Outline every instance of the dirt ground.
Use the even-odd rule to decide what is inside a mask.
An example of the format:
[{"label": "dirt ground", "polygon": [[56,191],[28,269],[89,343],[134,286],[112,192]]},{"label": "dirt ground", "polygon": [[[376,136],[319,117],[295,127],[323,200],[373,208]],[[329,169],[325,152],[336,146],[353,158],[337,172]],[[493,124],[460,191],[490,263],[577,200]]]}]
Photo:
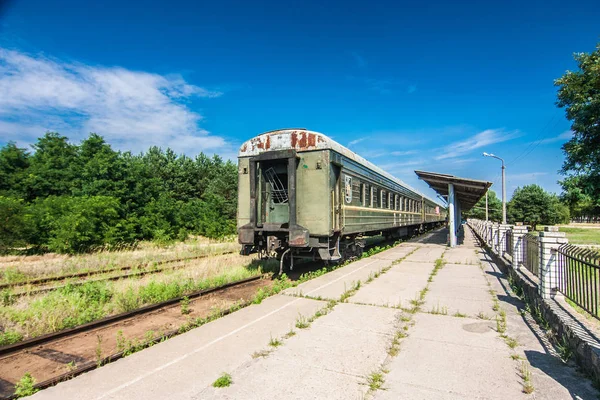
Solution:
[{"label": "dirt ground", "polygon": [[190,300],[190,314],[183,315],[179,304],[147,314],[138,316],[71,337],[62,339],[36,347],[27,351],[14,353],[0,358],[0,396],[4,398],[11,395],[14,391],[14,386],[28,371],[38,383],[67,372],[86,362],[95,362],[100,352],[102,357],[106,357],[117,352],[117,335],[120,330],[127,340],[143,342],[148,331],[153,331],[157,337],[159,332],[165,332],[179,328],[188,320],[208,316],[215,310],[221,310],[229,308],[237,302],[251,300],[259,288],[271,285],[271,280],[261,279],[205,296]]}]

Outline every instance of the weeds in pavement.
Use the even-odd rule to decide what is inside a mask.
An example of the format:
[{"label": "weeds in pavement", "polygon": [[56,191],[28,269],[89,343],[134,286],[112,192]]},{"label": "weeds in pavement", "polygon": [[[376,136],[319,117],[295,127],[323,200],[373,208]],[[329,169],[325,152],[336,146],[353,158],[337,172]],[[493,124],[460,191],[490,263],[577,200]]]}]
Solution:
[{"label": "weeds in pavement", "polygon": [[278,347],[282,345],[283,344],[282,340],[281,340],[277,338],[273,338],[272,335],[268,344],[273,347]]},{"label": "weeds in pavement", "polygon": [[367,383],[370,389],[370,390],[375,391],[381,388],[383,385],[385,381],[384,373],[381,371],[375,371],[377,372],[373,372],[367,376]]},{"label": "weeds in pavement", "polygon": [[523,392],[527,394],[530,394],[534,392],[534,387],[532,383],[531,382],[531,371],[530,371],[528,363],[526,361],[522,361],[520,371],[521,377],[523,381]]},{"label": "weeds in pavement", "polygon": [[227,373],[223,373],[218,379],[213,382],[212,386],[216,388],[218,388],[229,387],[233,382],[231,375]]},{"label": "weeds in pavement", "polygon": [[309,327],[310,325],[310,323],[306,317],[302,315],[299,315],[297,319],[295,324],[296,328],[301,329],[305,329]]},{"label": "weeds in pavement", "polygon": [[458,310],[453,316],[455,317],[464,318],[468,317],[468,315],[460,312]]}]

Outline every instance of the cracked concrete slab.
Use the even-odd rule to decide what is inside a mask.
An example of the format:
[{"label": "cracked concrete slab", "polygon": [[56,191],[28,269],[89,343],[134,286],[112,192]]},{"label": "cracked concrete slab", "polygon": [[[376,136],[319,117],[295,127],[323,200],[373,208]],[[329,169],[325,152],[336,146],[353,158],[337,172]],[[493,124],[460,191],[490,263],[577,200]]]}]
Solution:
[{"label": "cracked concrete slab", "polygon": [[[197,399],[255,399],[278,398],[304,399],[308,398],[323,399],[344,399],[361,398],[367,392],[366,375],[379,369],[385,359],[396,325],[398,310],[341,303],[337,305],[331,313],[318,319],[307,330],[298,330],[296,335],[287,340],[271,354],[265,358],[258,358],[231,373],[234,383],[231,387],[218,389],[208,388],[197,394]],[[273,384],[273,375],[278,380]]]},{"label": "cracked concrete slab", "polygon": [[399,306],[407,308],[411,306],[410,301],[419,297],[419,293],[427,284],[428,277],[433,269],[433,264],[404,261],[394,266],[386,273],[363,287],[353,296],[349,300],[350,302],[394,307]]},{"label": "cracked concrete slab", "polygon": [[[428,389],[446,393],[453,393],[468,398],[477,397],[491,399],[514,399],[525,398],[515,367],[509,357],[508,347],[498,340],[497,335],[481,322],[474,320],[444,316],[419,314],[415,319],[416,324],[409,332],[409,337],[402,342],[400,353],[389,365],[389,373],[386,378],[386,385],[395,389],[407,385],[417,387],[425,385]],[[470,331],[463,327],[472,323],[484,325],[485,329]],[[436,329],[440,332],[436,336],[429,332]],[[407,398],[414,398],[408,393]],[[380,398],[378,393],[375,398]]]},{"label": "cracked concrete slab", "polygon": [[250,360],[252,353],[265,347],[271,336],[281,336],[293,326],[299,313],[313,314],[324,306],[325,302],[286,296],[274,296],[265,300],[260,305],[252,305],[164,342],[92,371],[73,379],[44,390],[34,395],[33,399],[130,399],[134,398],[155,399],[187,399],[216,379],[221,371],[231,370]]}]

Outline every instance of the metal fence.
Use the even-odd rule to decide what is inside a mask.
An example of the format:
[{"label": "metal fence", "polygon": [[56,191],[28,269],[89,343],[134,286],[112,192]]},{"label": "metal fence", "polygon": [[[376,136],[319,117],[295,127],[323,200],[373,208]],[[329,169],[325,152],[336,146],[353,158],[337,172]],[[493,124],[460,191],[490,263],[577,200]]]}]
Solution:
[{"label": "metal fence", "polygon": [[597,251],[572,245],[566,244],[560,247],[557,252],[558,258],[559,290],[562,294],[596,318],[600,319],[598,299],[599,293],[600,255]]},{"label": "metal fence", "polygon": [[526,234],[524,237],[525,241],[524,252],[524,264],[527,269],[533,274],[538,277],[540,277],[539,270],[540,263],[539,260],[540,247],[539,240],[538,236],[531,234]]},{"label": "metal fence", "polygon": [[513,256],[513,249],[512,244],[513,234],[512,229],[508,230],[507,229],[505,236],[505,252],[511,256]]}]

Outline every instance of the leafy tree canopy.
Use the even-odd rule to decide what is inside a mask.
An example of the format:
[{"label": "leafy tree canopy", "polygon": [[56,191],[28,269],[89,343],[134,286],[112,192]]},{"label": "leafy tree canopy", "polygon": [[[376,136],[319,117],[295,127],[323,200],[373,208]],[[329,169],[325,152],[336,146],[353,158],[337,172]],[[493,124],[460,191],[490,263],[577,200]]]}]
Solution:
[{"label": "leafy tree canopy", "polygon": [[511,200],[507,205],[508,220],[512,223],[521,222],[531,225],[534,231],[538,224],[543,224],[552,225],[560,223],[568,223],[570,218],[568,208],[559,201],[558,197],[545,191],[538,185],[533,184],[516,189]]},{"label": "leafy tree canopy", "polygon": [[[578,66],[578,71],[568,71],[554,83],[558,86],[557,105],[566,110],[566,116],[572,123],[573,138],[562,146],[566,157],[561,172],[573,178],[561,182],[566,195],[570,200],[572,212],[585,207],[588,212],[593,209],[596,214],[600,211],[600,42],[593,53],[575,53],[574,58]],[[582,205],[573,208],[574,200],[578,195],[575,191],[575,187],[586,197],[581,197]],[[584,204],[589,200],[594,202],[591,209]]]}]

